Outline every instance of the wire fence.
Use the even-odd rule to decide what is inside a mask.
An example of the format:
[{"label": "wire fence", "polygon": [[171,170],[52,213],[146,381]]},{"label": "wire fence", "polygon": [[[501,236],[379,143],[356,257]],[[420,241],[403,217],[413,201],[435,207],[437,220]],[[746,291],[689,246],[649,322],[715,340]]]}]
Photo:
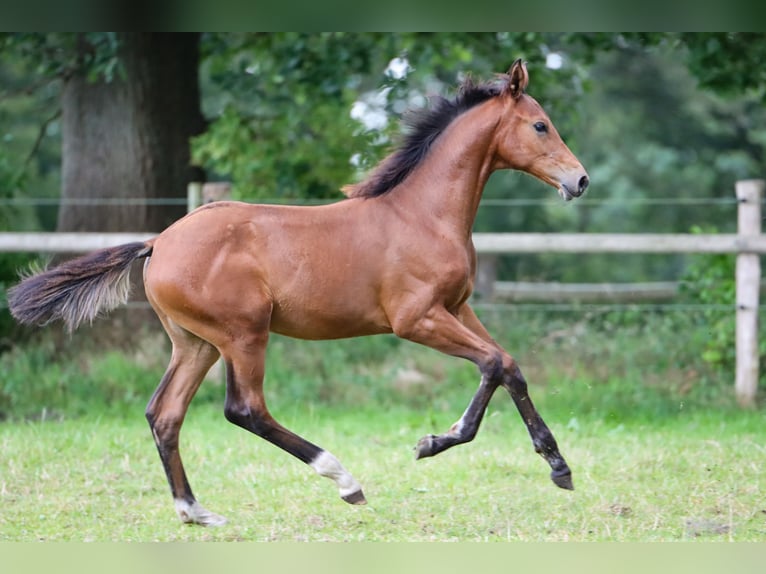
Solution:
[{"label": "wire fence", "polygon": [[[667,303],[656,304],[652,303],[532,303],[528,302],[518,303],[502,303],[476,302],[471,305],[476,309],[495,310],[524,309],[531,311],[587,312],[637,311],[656,312],[700,312],[709,311],[734,312],[737,308],[736,304],[721,304]],[[761,312],[766,310],[761,308]]]},{"label": "wire fence", "polygon": [[[0,207],[25,207],[70,205],[97,206],[144,205],[153,206],[164,205],[171,206],[187,204],[187,198],[169,197],[152,198],[140,197],[96,198],[25,197],[0,197]],[[577,206],[598,206],[609,205],[700,206],[712,205],[723,206],[735,206],[739,201],[734,197],[729,198],[703,197],[698,198],[690,197],[663,198],[641,197],[609,198],[592,198],[584,197],[577,200]],[[504,207],[556,205],[567,206],[556,197],[537,198],[483,198],[480,205],[490,207]],[[267,197],[257,199],[256,203],[279,204],[303,204],[308,205],[327,204],[343,200],[343,195],[335,198],[313,198]],[[766,199],[761,203],[766,204]]]}]

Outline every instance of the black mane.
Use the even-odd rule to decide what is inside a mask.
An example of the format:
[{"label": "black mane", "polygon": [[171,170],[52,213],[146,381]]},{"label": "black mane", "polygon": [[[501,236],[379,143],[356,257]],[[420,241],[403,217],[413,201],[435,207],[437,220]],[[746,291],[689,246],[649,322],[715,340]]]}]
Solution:
[{"label": "black mane", "polygon": [[396,150],[382,161],[364,181],[344,188],[349,197],[361,197],[368,198],[381,196],[400,184],[419,164],[427,154],[432,144],[453,120],[466,111],[500,94],[505,87],[499,82],[476,84],[469,78],[462,83],[454,100],[436,96],[432,101],[432,106],[411,114],[405,121],[409,128],[401,143]]}]

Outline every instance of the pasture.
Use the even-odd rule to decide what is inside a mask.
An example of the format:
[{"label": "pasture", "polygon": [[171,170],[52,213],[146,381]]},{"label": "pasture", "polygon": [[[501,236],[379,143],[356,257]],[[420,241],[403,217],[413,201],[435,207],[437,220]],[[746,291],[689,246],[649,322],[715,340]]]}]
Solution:
[{"label": "pasture", "polygon": [[201,501],[230,520],[225,526],[206,528],[181,524],[167,501],[167,487],[142,415],[1,426],[0,451],[5,466],[0,489],[3,510],[0,520],[0,538],[4,541],[625,541],[677,541],[682,540],[761,541],[766,537],[764,450],[762,415],[697,415],[655,425],[644,422],[614,426],[599,420],[552,423],[572,464],[576,490],[564,493],[551,484],[543,461],[531,450],[526,433],[511,410],[492,410],[477,440],[432,459],[415,461],[411,449],[419,435],[451,423],[448,414],[425,416],[410,410],[345,410],[296,408],[282,415],[285,421],[327,445],[362,482],[369,501],[367,506],[350,506],[339,500],[332,484],[276,448],[224,422],[219,410],[206,406],[191,413],[184,432],[182,448]]},{"label": "pasture", "polygon": [[575,492],[558,489],[548,480],[549,468],[536,453],[507,393],[497,392],[475,441],[428,459],[415,461],[412,448],[422,435],[446,429],[459,417],[479,380],[474,366],[389,337],[307,344],[277,337],[273,338],[265,388],[274,415],[289,427],[334,452],[361,483],[370,504],[357,507],[342,503],[332,483],[274,446],[224,421],[222,384],[207,380],[192,404],[181,437],[181,447],[195,492],[204,505],[230,519],[223,527],[206,528],[181,524],[168,501],[167,484],[142,410],[168,359],[166,345],[153,338],[131,355],[74,353],[54,361],[50,346],[4,356],[5,392],[16,390],[15,412],[27,415],[0,422],[0,541],[761,541],[766,539],[765,473],[766,435],[762,412],[735,409],[729,382],[717,384],[695,361],[695,333],[677,337],[679,318],[661,317],[627,325],[615,317],[532,316],[520,311],[483,317],[515,353],[530,382],[530,392],[573,469]]}]

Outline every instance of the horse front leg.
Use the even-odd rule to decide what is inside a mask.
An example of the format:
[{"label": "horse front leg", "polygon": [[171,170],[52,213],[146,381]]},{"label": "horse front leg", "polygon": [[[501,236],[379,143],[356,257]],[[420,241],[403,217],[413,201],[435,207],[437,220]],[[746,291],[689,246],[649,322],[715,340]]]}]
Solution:
[{"label": "horse front leg", "polygon": [[440,307],[433,308],[421,319],[413,323],[403,333],[407,339],[426,345],[451,355],[469,359],[478,365],[482,378],[478,389],[461,418],[445,434],[424,436],[418,443],[415,450],[417,459],[433,456],[455,445],[471,441],[475,437],[489,402],[498,386],[502,386],[508,390],[529,432],[534,448],[549,464],[552,470],[551,478],[556,485],[565,489],[573,489],[571,472],[559,450],[553,435],[535,408],[528,394],[526,382],[514,359],[493,340],[468,305],[463,305],[455,315]]},{"label": "horse front leg", "polygon": [[562,455],[560,454],[557,443],[552,433],[539,414],[529,396],[526,381],[517,365],[513,363],[513,367],[504,372],[502,386],[507,389],[519,412],[527,428],[536,452],[547,461],[551,468],[551,478],[554,483],[561,488],[569,490],[574,490],[571,471]]},{"label": "horse front leg", "polygon": [[453,446],[471,441],[475,438],[489,402],[497,387],[497,384],[488,383],[487,377],[482,377],[479,387],[460,419],[450,427],[446,433],[438,435],[427,435],[420,439],[415,448],[415,458],[419,459],[433,456]]},{"label": "horse front leg", "polygon": [[[428,435],[419,440],[415,448],[417,459],[433,456],[453,446],[468,442],[474,439],[479,429],[490,400],[499,385],[493,378],[482,376],[479,387],[460,419],[449,428],[448,432],[441,435]],[[497,345],[471,307],[467,304],[463,304],[454,316],[461,324],[484,343],[493,346]]]}]

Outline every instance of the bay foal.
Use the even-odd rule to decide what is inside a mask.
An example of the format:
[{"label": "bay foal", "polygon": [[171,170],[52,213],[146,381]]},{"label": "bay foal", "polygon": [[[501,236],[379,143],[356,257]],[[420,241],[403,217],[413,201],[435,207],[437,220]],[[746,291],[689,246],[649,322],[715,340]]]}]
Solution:
[{"label": "bay foal", "polygon": [[145,411],[182,521],[208,525],[223,524],[224,518],[205,509],[193,495],[179,453],[179,432],[190,402],[210,367],[222,355],[227,371],[225,418],[287,451],[336,483],[342,499],[354,505],[366,502],[360,485],[332,454],[281,426],[268,411],[263,392],[264,365],[270,331],[301,339],[329,339],[388,333],[476,363],[480,373],[480,386],[460,419],[444,434],[426,436],[417,443],[416,457],[429,457],[474,438],[490,399],[499,386],[509,391],[537,451],[550,464],[552,481],[561,488],[572,489],[571,473],[551,433],[530,400],[525,379],[514,359],[490,336],[468,304],[477,264],[471,232],[485,183],[495,169],[517,169],[554,186],[565,201],[580,196],[588,185],[587,172],[561,139],[546,113],[526,91],[529,79],[525,65],[517,60],[506,74],[487,84],[464,83],[454,100],[441,99],[417,117],[403,143],[360,183],[343,188],[349,198],[324,206],[274,206],[227,202],[211,203],[192,212],[149,241],[100,250],[25,279],[8,293],[11,312],[20,323],[40,324],[60,318],[71,328],[127,301],[129,268],[135,260],[144,258],[144,288],[173,345],[169,366]]}]

